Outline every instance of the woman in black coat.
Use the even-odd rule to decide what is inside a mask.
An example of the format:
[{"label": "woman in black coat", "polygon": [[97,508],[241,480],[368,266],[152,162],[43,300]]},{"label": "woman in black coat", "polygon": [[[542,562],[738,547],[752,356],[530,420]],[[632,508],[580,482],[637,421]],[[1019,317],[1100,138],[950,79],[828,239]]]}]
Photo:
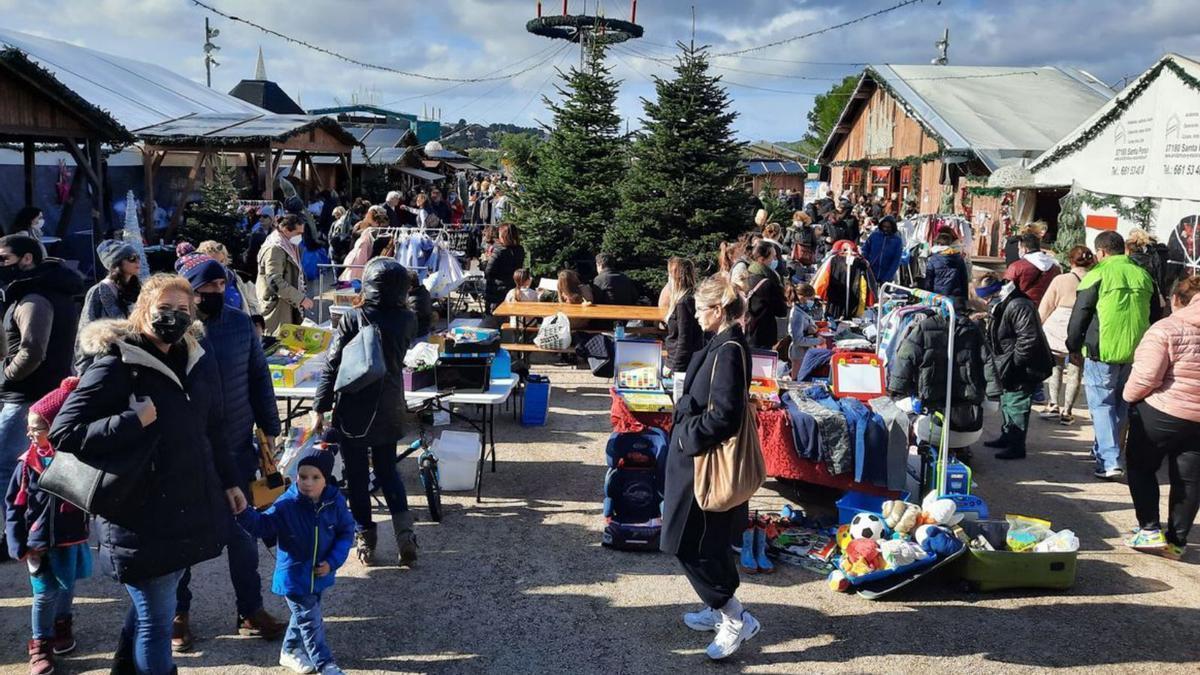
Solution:
[{"label": "woman in black coat", "polygon": [[501,303],[506,295],[515,285],[513,274],[519,269],[525,266],[525,249],[520,245],[518,229],[514,225],[506,224],[499,227],[497,247],[487,263],[485,270],[485,296],[488,312]]},{"label": "woman in black coat", "polygon": [[707,652],[711,659],[726,658],[759,630],[759,624],[735,597],[739,576],[730,544],[746,526],[749,508],[745,503],[726,512],[703,512],[694,496],[694,457],[711,450],[738,433],[744,415],[753,413],[747,407],[751,356],[740,324],[747,302],[724,275],[708,278],[696,292],[696,317],[702,329],[716,335],[692,359],[686,373],[683,392],[675,406],[674,421],[666,464],[661,549],[678,557],[686,576],[706,606],[700,611],[683,615],[685,624],[698,631],[718,631]]},{"label": "woman in black coat", "polygon": [[168,673],[173,669],[171,638],[178,580],[187,567],[221,555],[232,513],[246,507],[234,463],[225,442],[218,371],[214,360],[199,344],[192,288],[181,276],[157,274],[146,283],[128,320],[102,320],[91,323],[80,337],[81,348],[98,355],[57,417],[49,434],[56,451],[91,458],[150,451],[150,462],[140,494],[119,513],[98,514],[100,559],[115,579],[124,584],[132,599],[117,652],[114,672]]},{"label": "woman in black coat", "polygon": [[[316,391],[312,424],[318,429],[324,426],[324,413],[332,410],[332,426],[337,432],[349,490],[349,505],[356,523],[356,552],[363,564],[372,564],[377,541],[375,526],[372,521],[369,483],[371,466],[389,510],[402,566],[416,561],[417,545],[412,529],[413,519],[408,507],[406,491],[396,469],[396,444],[403,435],[402,419],[405,411],[403,364],[408,346],[416,334],[417,317],[407,307],[409,276],[405,268],[392,258],[374,258],[363,268],[362,293],[355,311],[342,316]],[[335,386],[344,348],[358,335],[365,322],[374,325],[381,340],[387,372],[383,379],[355,392],[335,392]]]},{"label": "woman in black coat", "polygon": [[666,318],[667,333],[664,343],[667,353],[667,366],[675,373],[676,399],[682,392],[683,378],[693,355],[703,347],[704,336],[696,317],[695,289],[696,285],[695,265],[689,258],[673,257],[668,260],[669,300]]},{"label": "woman in black coat", "polygon": [[788,309],[780,277],[775,268],[779,261],[775,247],[768,242],[764,241],[756,245],[752,255],[752,260],[746,285],[748,298],[748,320],[747,325],[748,339],[752,347],[760,349],[773,349],[779,338],[777,318],[787,317]]}]

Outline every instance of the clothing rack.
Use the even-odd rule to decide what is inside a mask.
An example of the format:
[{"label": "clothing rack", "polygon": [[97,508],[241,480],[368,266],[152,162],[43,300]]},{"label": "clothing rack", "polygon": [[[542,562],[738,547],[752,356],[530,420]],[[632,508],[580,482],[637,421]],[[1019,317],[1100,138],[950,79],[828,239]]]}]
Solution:
[{"label": "clothing rack", "polygon": [[938,469],[935,486],[939,496],[944,493],[946,482],[946,474],[949,458],[949,441],[952,405],[956,323],[956,314],[953,301],[948,297],[920,289],[909,288],[887,281],[879,287],[878,309],[876,320],[876,330],[877,336],[881,334],[884,299],[890,290],[916,298],[927,304],[943,307],[948,313],[949,319],[948,342],[947,341],[946,399],[944,415],[941,425],[941,438],[938,451]]}]

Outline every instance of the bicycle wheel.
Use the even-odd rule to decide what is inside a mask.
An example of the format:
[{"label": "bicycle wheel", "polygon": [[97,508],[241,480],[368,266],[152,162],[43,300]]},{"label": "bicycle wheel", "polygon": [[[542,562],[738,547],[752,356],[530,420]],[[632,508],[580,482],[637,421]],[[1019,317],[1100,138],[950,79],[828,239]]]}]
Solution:
[{"label": "bicycle wheel", "polygon": [[420,479],[425,491],[431,520],[435,522],[441,522],[442,517],[441,500],[441,492],[436,469],[427,463],[422,463],[419,473]]}]

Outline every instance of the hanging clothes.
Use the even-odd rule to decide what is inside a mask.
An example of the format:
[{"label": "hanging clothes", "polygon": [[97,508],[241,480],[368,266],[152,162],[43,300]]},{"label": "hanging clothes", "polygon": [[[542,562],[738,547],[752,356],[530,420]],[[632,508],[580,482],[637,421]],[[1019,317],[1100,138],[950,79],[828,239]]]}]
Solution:
[{"label": "hanging clothes", "polygon": [[815,278],[814,287],[818,296],[826,302],[826,316],[839,320],[846,320],[861,316],[867,308],[875,303],[877,286],[867,261],[858,254],[857,246],[849,242],[839,242],[835,247],[833,255],[823,263]]}]

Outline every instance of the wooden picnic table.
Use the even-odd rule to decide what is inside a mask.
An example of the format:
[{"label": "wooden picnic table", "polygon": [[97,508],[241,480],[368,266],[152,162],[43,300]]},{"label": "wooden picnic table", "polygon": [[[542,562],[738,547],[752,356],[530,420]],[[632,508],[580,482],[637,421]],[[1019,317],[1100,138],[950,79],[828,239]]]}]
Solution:
[{"label": "wooden picnic table", "polygon": [[638,320],[646,322],[659,322],[664,320],[662,310],[656,306],[638,306],[594,304],[590,305],[559,303],[531,302],[505,302],[493,309],[493,315],[499,317],[516,317],[525,319],[545,318],[561,312],[570,319],[587,320],[628,321]]}]

